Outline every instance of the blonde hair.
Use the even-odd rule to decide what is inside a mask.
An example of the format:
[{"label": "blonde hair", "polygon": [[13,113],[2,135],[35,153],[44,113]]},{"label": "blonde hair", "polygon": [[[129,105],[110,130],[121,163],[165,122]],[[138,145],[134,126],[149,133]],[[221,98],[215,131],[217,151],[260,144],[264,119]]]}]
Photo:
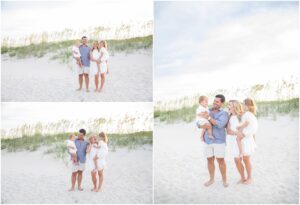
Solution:
[{"label": "blonde hair", "polygon": [[88,140],[89,140],[90,144],[91,142],[91,140],[96,136],[93,135],[91,136],[90,136]]},{"label": "blonde hair", "polygon": [[99,52],[99,42],[98,41],[94,41],[93,43],[92,52],[94,49],[94,44],[97,44],[97,49]]},{"label": "blonde hair", "polygon": [[107,48],[107,42],[105,40],[101,40],[100,43],[100,44],[103,43],[104,48],[108,49]]},{"label": "blonde hair", "polygon": [[208,97],[206,96],[200,96],[198,102],[200,103],[206,99],[208,99]]},{"label": "blonde hair", "polygon": [[255,115],[257,114],[256,109],[257,111],[257,107],[256,104],[253,99],[249,98],[246,98],[244,101],[245,106],[247,107],[249,111],[253,113]]},{"label": "blonde hair", "polygon": [[104,132],[100,132],[99,135],[100,138],[103,138],[105,143],[109,142],[108,141],[108,138],[106,134]]},{"label": "blonde hair", "polygon": [[241,120],[241,116],[242,116],[244,111],[243,108],[242,103],[238,102],[240,101],[234,100],[230,100],[229,103],[231,102],[233,106],[233,109],[237,116],[239,120]]}]

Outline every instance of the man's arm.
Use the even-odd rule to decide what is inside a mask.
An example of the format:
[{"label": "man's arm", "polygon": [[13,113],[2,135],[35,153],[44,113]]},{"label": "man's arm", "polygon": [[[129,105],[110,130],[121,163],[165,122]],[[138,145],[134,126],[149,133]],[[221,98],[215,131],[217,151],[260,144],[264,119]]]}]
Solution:
[{"label": "man's arm", "polygon": [[209,121],[212,125],[218,127],[216,128],[221,128],[226,127],[226,125],[228,121],[228,115],[225,111],[219,119],[215,119],[211,117],[208,118]]}]

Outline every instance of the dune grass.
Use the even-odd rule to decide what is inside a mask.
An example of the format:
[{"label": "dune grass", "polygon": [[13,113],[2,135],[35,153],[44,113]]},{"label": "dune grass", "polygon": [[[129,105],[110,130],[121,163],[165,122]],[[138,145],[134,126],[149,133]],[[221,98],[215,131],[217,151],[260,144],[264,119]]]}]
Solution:
[{"label": "dune grass", "polygon": [[[31,44],[27,46],[15,47],[1,47],[1,55],[5,54],[10,57],[21,58],[33,57],[40,58],[48,54],[49,54],[51,59],[56,59],[63,63],[66,63],[70,61],[72,53],[71,52],[71,48],[75,43],[76,40],[65,40],[67,41],[53,42],[45,42],[37,44]],[[154,36],[150,35],[149,36],[132,38],[128,39],[118,40],[107,40],[109,52],[113,55],[114,52],[124,52],[129,53],[137,50],[144,49],[152,49],[153,37]],[[89,39],[89,46],[92,46],[93,39]]]},{"label": "dune grass", "polygon": [[[58,158],[64,159],[68,156],[66,146],[66,141],[70,133],[59,133],[61,134],[49,135],[44,135],[24,136],[19,138],[1,139],[1,150],[5,150],[9,152],[24,151],[35,151],[41,147],[45,147],[47,149],[43,152],[46,154],[54,154]],[[128,148],[129,150],[134,149],[138,147],[143,145],[152,144],[152,131],[143,131],[139,132],[125,134],[107,134],[109,139],[108,145],[113,152],[118,148]],[[86,135],[89,136],[89,134]]]},{"label": "dune grass", "polygon": [[[261,101],[257,102],[257,116],[260,117],[265,117],[270,116],[275,117],[278,115],[289,114],[293,116],[298,116],[299,110],[299,98],[294,98],[290,100],[274,101]],[[159,121],[168,123],[172,123],[180,121],[187,122],[191,122],[196,119],[195,118],[195,113],[198,105],[196,104],[192,106],[187,106],[177,109],[172,110],[164,111],[157,109],[155,109],[154,114],[154,118],[159,120]],[[224,107],[227,107],[227,103],[225,103]]]}]

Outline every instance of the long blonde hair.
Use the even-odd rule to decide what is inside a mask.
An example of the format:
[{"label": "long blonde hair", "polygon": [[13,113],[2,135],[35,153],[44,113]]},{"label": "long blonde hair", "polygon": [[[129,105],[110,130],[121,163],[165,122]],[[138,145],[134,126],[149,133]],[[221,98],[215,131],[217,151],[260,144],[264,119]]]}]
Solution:
[{"label": "long blonde hair", "polygon": [[231,102],[233,106],[233,109],[237,116],[239,120],[241,120],[241,116],[242,116],[244,111],[243,108],[242,103],[238,102],[240,101],[234,100],[230,100],[229,103]]},{"label": "long blonde hair", "polygon": [[94,41],[93,43],[92,52],[94,49],[94,45],[97,44],[97,49],[99,52],[99,45],[98,41]]},{"label": "long blonde hair", "polygon": [[255,115],[257,114],[256,110],[257,112],[257,107],[255,102],[254,100],[250,98],[246,98],[244,101],[245,106],[249,109],[247,110],[251,112]]},{"label": "long blonde hair", "polygon": [[108,137],[107,136],[104,132],[100,132],[99,135],[100,138],[103,138],[105,143],[108,143]]},{"label": "long blonde hair", "polygon": [[107,48],[107,42],[105,40],[101,40],[100,43],[100,44],[103,43],[104,48],[108,49]]}]

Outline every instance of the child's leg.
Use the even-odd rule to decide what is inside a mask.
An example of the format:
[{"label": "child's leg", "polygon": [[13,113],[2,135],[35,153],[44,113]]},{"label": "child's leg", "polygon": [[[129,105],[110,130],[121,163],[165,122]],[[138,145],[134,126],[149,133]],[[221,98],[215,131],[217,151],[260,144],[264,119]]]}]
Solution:
[{"label": "child's leg", "polygon": [[214,139],[214,138],[212,134],[212,127],[210,123],[205,124],[209,127],[207,128],[208,136],[210,139]]},{"label": "child's leg", "polygon": [[242,132],[238,132],[237,134],[237,138],[236,138],[239,150],[239,157],[242,157],[243,156],[243,152],[241,140],[242,140],[243,136]]}]

